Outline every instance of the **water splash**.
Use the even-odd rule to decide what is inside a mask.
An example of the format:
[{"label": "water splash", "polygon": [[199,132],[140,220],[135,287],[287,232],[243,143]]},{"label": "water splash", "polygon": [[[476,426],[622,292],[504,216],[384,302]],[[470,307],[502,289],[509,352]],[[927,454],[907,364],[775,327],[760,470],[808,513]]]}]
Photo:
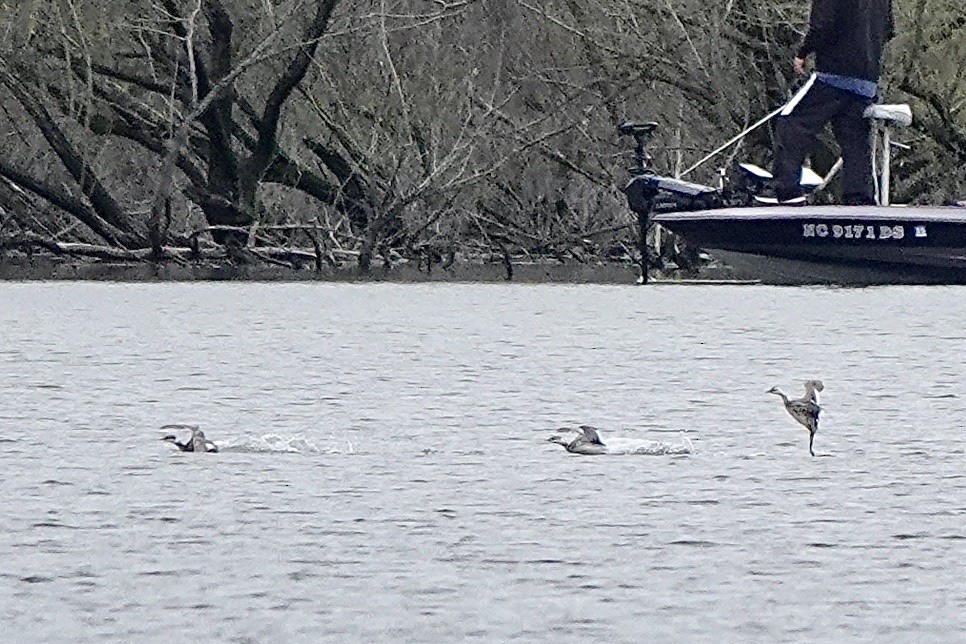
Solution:
[{"label": "water splash", "polygon": [[346,438],[339,441],[327,441],[325,447],[320,447],[308,439],[302,434],[286,437],[275,434],[266,434],[259,437],[253,436],[247,436],[235,441],[218,442],[220,452],[253,453],[293,453],[316,454],[352,454],[354,450],[352,443]]},{"label": "water splash", "polygon": [[608,454],[617,455],[638,455],[657,456],[693,454],[695,450],[693,444],[689,438],[682,435],[679,442],[665,442],[634,438],[612,437],[603,439],[608,449]]}]

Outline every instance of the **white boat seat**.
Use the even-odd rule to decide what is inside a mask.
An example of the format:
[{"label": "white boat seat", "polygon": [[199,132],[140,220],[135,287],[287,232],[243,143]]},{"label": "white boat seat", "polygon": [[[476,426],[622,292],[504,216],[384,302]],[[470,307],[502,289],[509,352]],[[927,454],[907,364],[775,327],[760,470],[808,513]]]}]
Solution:
[{"label": "white boat seat", "polygon": [[907,104],[873,104],[866,108],[864,112],[864,117],[876,121],[881,121],[885,125],[904,127],[911,125],[912,121],[912,112],[911,107]]},{"label": "white boat seat", "polygon": [[891,136],[891,127],[905,127],[911,125],[913,119],[911,107],[907,104],[876,104],[868,106],[864,112],[864,117],[873,120],[875,124],[875,133],[873,139],[873,155],[879,154],[878,164],[873,161],[873,170],[878,205],[885,206],[890,204],[891,156],[893,144]]}]

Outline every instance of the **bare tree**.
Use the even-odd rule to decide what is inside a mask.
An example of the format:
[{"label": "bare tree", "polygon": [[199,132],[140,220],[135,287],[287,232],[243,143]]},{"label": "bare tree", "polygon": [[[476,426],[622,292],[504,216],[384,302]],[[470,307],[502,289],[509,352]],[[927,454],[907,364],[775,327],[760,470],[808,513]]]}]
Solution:
[{"label": "bare tree", "polygon": [[[62,240],[113,248],[102,256],[183,257],[185,244],[203,256],[202,244],[238,260],[356,262],[362,269],[403,256],[431,262],[460,252],[499,257],[626,258],[634,244],[633,224],[621,193],[626,161],[614,126],[628,118],[663,122],[655,148],[665,169],[679,170],[784,101],[797,82],[788,63],[807,23],[807,4],[796,0],[597,0],[588,3],[571,0],[356,0],[120,0],[110,3],[53,0],[0,5],[0,201],[0,237],[22,233],[31,239]],[[892,45],[883,86],[887,99],[915,102],[917,145],[899,158],[909,179],[898,186],[908,199],[944,200],[966,188],[965,85],[958,68],[966,21],[963,9],[942,0],[897,0],[900,35]],[[772,145],[765,127],[731,153],[766,162]],[[727,156],[698,171],[696,179],[710,181]],[[830,139],[817,160],[830,165],[836,152]]]}]

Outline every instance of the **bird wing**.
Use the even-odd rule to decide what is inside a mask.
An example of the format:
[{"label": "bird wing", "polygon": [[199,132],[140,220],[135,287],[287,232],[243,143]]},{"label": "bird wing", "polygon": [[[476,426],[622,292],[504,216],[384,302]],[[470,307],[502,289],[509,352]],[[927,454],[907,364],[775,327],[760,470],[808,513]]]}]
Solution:
[{"label": "bird wing", "polygon": [[818,380],[808,380],[804,382],[805,394],[798,400],[806,401],[810,401],[816,404],[819,404],[819,392],[824,391],[824,386],[822,382]]},{"label": "bird wing", "polygon": [[820,392],[824,390],[824,385],[822,381],[815,379],[804,381],[804,386],[807,390],[810,388]]},{"label": "bird wing", "polygon": [[819,405],[810,401],[795,400],[788,403],[787,408],[789,412],[794,418],[811,432],[817,431],[819,417],[821,409]]},{"label": "bird wing", "polygon": [[[198,429],[198,425],[185,424],[179,423],[162,425],[160,429],[169,430],[178,430],[176,434],[171,435],[171,441],[182,451],[194,451],[194,446],[193,442],[195,433]],[[178,439],[178,434],[186,438],[183,442]],[[186,436],[185,432],[189,432]]]},{"label": "bird wing", "polygon": [[586,425],[580,425],[580,429],[585,440],[593,444],[604,445],[600,437],[597,429],[592,426]]}]

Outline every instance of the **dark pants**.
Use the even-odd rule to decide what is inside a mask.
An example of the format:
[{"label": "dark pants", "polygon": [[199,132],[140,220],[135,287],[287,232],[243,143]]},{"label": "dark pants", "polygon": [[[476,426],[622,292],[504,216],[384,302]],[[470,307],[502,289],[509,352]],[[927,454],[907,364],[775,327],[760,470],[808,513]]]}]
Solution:
[{"label": "dark pants", "polygon": [[871,149],[871,124],[863,115],[865,108],[872,103],[871,99],[815,81],[811,88],[789,115],[777,118],[775,156],[773,170],[775,191],[781,201],[803,194],[799,184],[802,164],[815,145],[818,134],[830,121],[843,158],[843,202],[849,204],[875,204]]}]

